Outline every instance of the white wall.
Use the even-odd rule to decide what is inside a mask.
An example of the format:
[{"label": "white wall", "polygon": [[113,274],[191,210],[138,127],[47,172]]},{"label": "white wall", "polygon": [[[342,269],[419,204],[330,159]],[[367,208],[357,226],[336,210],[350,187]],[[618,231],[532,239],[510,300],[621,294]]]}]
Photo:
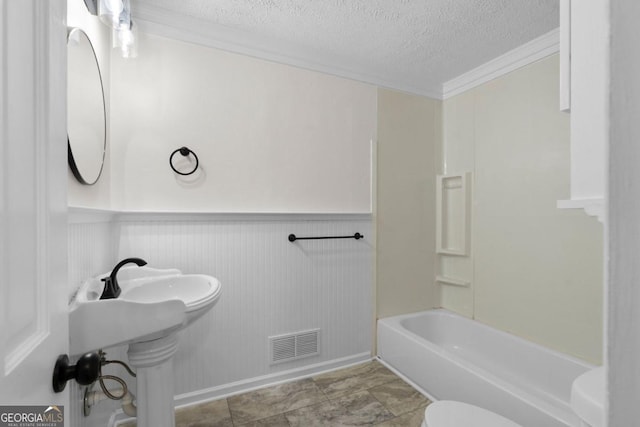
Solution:
[{"label": "white wall", "polygon": [[569,197],[569,117],[558,111],[558,56],[554,55],[445,101],[443,106],[444,164],[446,173],[473,172],[472,199],[471,258],[442,257],[440,267],[445,274],[471,281],[471,287],[465,288],[442,285],[442,306],[547,346],[595,363],[602,361],[602,225],[580,211],[556,209],[556,201]]},{"label": "white wall", "polygon": [[[371,212],[371,141],[376,139],[376,87],[314,72],[141,33],[138,58],[132,61],[112,56],[111,125],[113,207],[123,210],[160,210],[238,212]],[[180,178],[169,168],[169,155],[180,146],[187,146],[199,156],[200,168],[192,177]]]},{"label": "white wall", "polygon": [[376,250],[377,318],[385,317],[428,309],[439,305],[434,282],[435,236],[435,177],[440,158],[439,151],[441,136],[441,102],[433,99],[382,89],[378,90],[378,118],[376,224]]}]

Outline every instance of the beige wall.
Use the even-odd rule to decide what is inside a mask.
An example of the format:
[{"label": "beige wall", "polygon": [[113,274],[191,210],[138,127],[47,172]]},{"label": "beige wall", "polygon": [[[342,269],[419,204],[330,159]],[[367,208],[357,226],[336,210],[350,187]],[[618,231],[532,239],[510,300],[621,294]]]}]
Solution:
[{"label": "beige wall", "polygon": [[[376,137],[376,87],[351,80],[147,34],[140,34],[137,58],[132,61],[112,56],[112,181],[114,206],[127,210],[167,210],[233,212],[272,212],[371,213],[371,146]],[[173,172],[168,163],[170,153],[182,146],[187,146],[199,155],[200,166],[194,175],[184,179]]]},{"label": "beige wall", "polygon": [[378,96],[377,196],[376,206],[377,246],[376,279],[377,283],[377,318],[434,308],[439,304],[434,283],[435,235],[434,231],[435,217],[435,183],[436,167],[439,162],[438,152],[441,136],[441,102],[423,97],[379,89]]},{"label": "beige wall", "polygon": [[554,55],[443,102],[443,159],[446,173],[473,172],[471,240],[472,253],[470,258],[439,257],[439,268],[448,274],[471,281],[470,289],[441,285],[442,306],[538,343],[595,363],[602,361],[602,306],[603,258],[602,225],[579,210],[558,210],[555,201],[569,198],[569,116],[558,111],[558,57]]}]

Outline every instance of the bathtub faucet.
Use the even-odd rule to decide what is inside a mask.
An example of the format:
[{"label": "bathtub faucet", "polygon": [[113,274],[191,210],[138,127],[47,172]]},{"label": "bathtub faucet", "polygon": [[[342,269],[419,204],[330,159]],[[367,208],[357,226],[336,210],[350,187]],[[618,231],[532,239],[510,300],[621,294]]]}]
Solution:
[{"label": "bathtub faucet", "polygon": [[118,297],[121,293],[121,289],[118,284],[117,279],[117,274],[121,267],[125,265],[130,263],[134,263],[139,266],[143,266],[147,264],[147,262],[139,258],[128,258],[119,262],[113,269],[109,277],[102,278],[101,280],[106,283],[103,292],[100,299],[113,299]]}]

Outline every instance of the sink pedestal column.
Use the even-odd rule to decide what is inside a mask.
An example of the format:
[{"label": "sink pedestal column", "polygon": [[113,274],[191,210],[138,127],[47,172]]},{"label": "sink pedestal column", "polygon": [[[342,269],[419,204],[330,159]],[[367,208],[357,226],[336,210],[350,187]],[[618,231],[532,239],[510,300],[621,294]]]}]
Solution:
[{"label": "sink pedestal column", "polygon": [[177,350],[178,341],[176,331],[166,337],[152,341],[130,344],[128,351],[129,363],[136,368],[137,380],[137,427],[175,427],[174,389],[173,384],[173,356]]}]

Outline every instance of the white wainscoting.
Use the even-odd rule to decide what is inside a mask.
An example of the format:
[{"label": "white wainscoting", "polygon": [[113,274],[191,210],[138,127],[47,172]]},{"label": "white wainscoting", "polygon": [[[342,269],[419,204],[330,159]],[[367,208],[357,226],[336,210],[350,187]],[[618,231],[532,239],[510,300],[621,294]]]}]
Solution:
[{"label": "white wainscoting", "polygon": [[[176,267],[187,273],[203,273],[218,277],[223,287],[221,298],[213,309],[181,334],[180,347],[175,359],[175,391],[179,405],[228,395],[266,384],[315,373],[371,358],[373,327],[373,223],[370,215],[309,215],[267,214],[263,215],[155,214],[115,214],[108,224],[74,224],[69,229],[71,278],[108,271],[116,260],[132,256],[141,257],[154,267]],[[268,336],[321,328],[321,350],[318,356],[270,365]],[[303,236],[352,235],[356,232],[363,234],[365,239],[287,241],[290,233]],[[104,425],[104,411],[94,408],[96,414],[72,426]],[[100,263],[109,258],[110,244],[115,256],[104,269]],[[109,356],[124,355],[123,349],[110,349]],[[78,395],[72,395],[73,420]],[[99,271],[93,271],[90,265],[101,265]],[[74,257],[92,259],[85,261],[74,261]],[[108,227],[113,227],[110,240]]]},{"label": "white wainscoting", "polygon": [[[71,211],[68,229],[68,290],[70,299],[75,293],[84,280],[110,270],[114,266],[117,259],[114,235],[114,226],[111,220],[112,216],[95,213],[81,213]],[[67,421],[70,427],[104,426],[108,423],[111,413],[120,406],[116,403],[110,401],[101,403],[100,407],[94,408],[90,417],[86,418],[82,415],[84,389],[72,380],[67,384],[71,391],[70,409],[67,413]]]},{"label": "white wainscoting", "polygon": [[110,270],[115,265],[116,259],[116,249],[113,243],[113,225],[107,222],[89,222],[85,223],[70,223],[68,229],[68,266],[69,288],[70,297],[74,294],[83,281],[88,278]]},{"label": "white wainscoting", "polygon": [[[175,385],[177,394],[189,393],[239,381],[370,351],[372,335],[372,265],[371,220],[287,220],[236,220],[183,222],[137,221],[120,223],[119,257],[137,256],[147,260],[154,267],[175,267],[186,273],[202,273],[217,277],[222,283],[222,295],[216,306],[201,319],[182,333],[180,347],[175,360]],[[273,365],[269,364],[268,336],[321,328],[321,353],[317,357]],[[357,232],[364,234],[366,239],[300,241],[291,244],[286,238],[291,232],[299,236],[348,235]]]}]

